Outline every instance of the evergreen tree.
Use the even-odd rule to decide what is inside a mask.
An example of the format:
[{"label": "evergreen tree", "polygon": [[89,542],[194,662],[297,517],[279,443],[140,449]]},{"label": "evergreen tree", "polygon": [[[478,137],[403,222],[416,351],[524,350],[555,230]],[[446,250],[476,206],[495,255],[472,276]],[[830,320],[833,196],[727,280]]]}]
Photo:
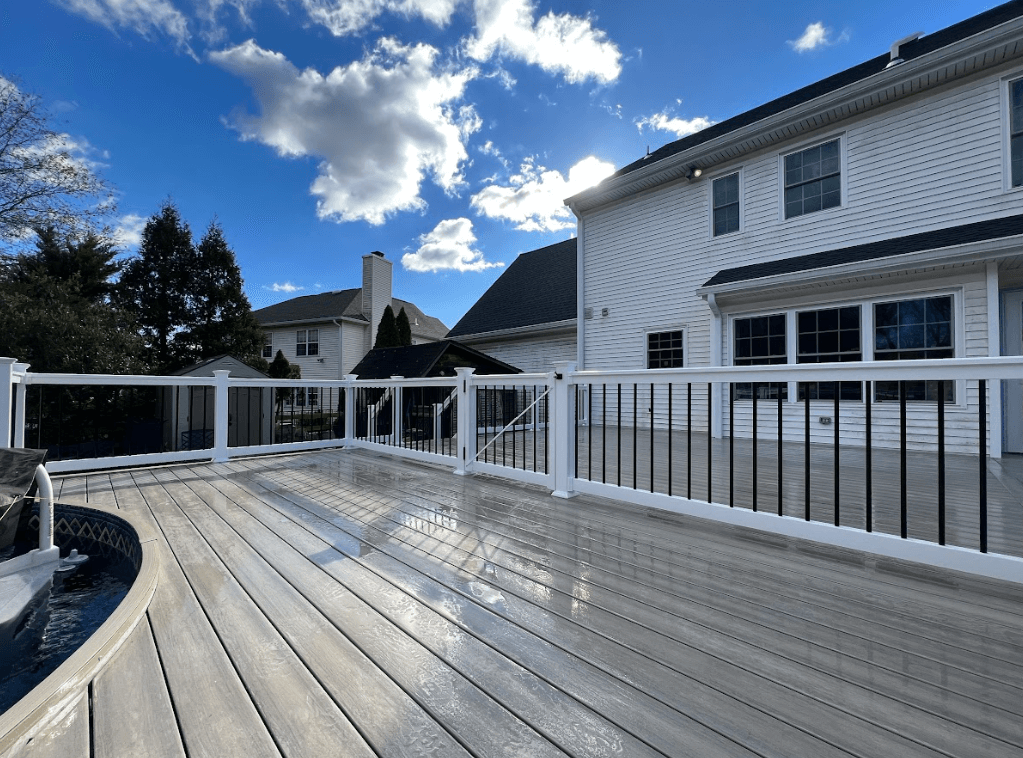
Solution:
[{"label": "evergreen tree", "polygon": [[196,256],[190,230],[171,201],[167,201],[148,221],[144,229],[138,255],[126,263],[115,294],[115,301],[135,316],[140,334],[146,346],[149,362],[158,373],[168,372],[187,364],[190,351],[175,340],[184,327],[190,323],[191,307],[189,295]]},{"label": "evergreen tree", "polygon": [[263,332],[251,311],[251,306],[243,290],[243,280],[233,252],[228,245],[220,226],[215,220],[209,226],[196,249],[195,265],[192,277],[190,328],[182,334],[179,343],[189,352],[179,357],[190,362],[194,362],[221,354],[230,354],[250,365],[265,371],[267,363],[261,356]]},{"label": "evergreen tree", "polygon": [[141,340],[135,335],[129,316],[110,304],[104,296],[111,286],[109,278],[118,267],[112,262],[116,253],[110,244],[92,233],[81,239],[62,235],[53,228],[37,229],[36,253],[24,253],[3,263],[0,273],[0,355],[12,356],[30,364],[35,372],[78,373],[133,373],[145,370]]},{"label": "evergreen tree", "polygon": [[[273,379],[301,379],[301,366],[293,365],[287,360],[282,351],[278,350],[274,360],[268,364],[267,374]],[[277,388],[275,392],[277,409],[277,413],[281,414],[284,402],[290,402],[293,394],[292,388]]]},{"label": "evergreen tree", "polygon": [[402,346],[408,346],[412,345],[412,339],[411,324],[403,306],[402,306],[396,318],[396,326],[398,337],[398,344]]},{"label": "evergreen tree", "polygon": [[379,348],[400,346],[399,336],[395,316],[391,305],[387,305],[384,311],[378,327],[374,349]]}]

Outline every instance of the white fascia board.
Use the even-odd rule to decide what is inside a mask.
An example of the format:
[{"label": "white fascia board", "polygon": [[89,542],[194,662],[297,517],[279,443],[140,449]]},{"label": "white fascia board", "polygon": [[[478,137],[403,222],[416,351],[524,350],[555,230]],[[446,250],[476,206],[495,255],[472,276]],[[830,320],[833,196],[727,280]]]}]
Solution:
[{"label": "white fascia board", "polygon": [[549,322],[538,324],[466,335],[456,336],[447,338],[463,343],[484,342],[504,338],[521,338],[533,336],[562,334],[574,331],[577,325],[577,320],[573,318],[555,322]]},{"label": "white fascia board", "polygon": [[264,328],[279,327],[288,327],[305,324],[324,323],[330,323],[334,321],[341,321],[366,326],[369,322],[365,320],[346,316],[332,316],[328,315],[290,321],[260,322],[259,326]]},{"label": "white fascia board", "polygon": [[[990,48],[1006,44],[1023,33],[1023,18],[1017,18],[1001,25],[880,72],[722,135],[716,138],[632,171],[617,179],[609,179],[564,201],[576,215],[643,190],[684,177],[686,167],[724,149],[749,140],[757,141],[755,145],[739,153],[759,152],[770,144],[793,138],[787,130],[823,112],[832,111],[871,97],[925,75],[928,69],[944,66],[956,60],[975,56]],[[907,97],[948,83],[948,79],[933,76],[933,83],[913,87]],[[860,113],[890,104],[885,103],[861,109]],[[775,137],[771,132],[785,131],[785,136]],[[985,66],[978,66],[970,75],[984,70]]]},{"label": "white fascia board", "polygon": [[846,278],[879,275],[938,265],[950,265],[983,262],[1020,255],[1023,251],[1023,235],[1009,237],[879,258],[871,260],[836,265],[697,288],[695,293],[702,297],[712,293],[717,297],[733,294],[743,294],[753,291],[765,291],[798,285],[812,285],[821,282],[833,282]]}]

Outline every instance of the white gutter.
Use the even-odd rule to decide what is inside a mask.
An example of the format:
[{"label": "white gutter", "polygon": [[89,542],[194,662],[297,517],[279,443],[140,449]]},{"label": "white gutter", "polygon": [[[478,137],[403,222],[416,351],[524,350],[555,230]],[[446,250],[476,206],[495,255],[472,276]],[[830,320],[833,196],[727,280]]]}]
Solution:
[{"label": "white gutter", "polygon": [[712,294],[722,296],[745,293],[753,290],[762,291],[798,285],[809,285],[849,277],[893,273],[926,266],[976,263],[1023,254],[1023,234],[1014,236],[916,252],[787,273],[697,288],[696,293],[702,297]]}]

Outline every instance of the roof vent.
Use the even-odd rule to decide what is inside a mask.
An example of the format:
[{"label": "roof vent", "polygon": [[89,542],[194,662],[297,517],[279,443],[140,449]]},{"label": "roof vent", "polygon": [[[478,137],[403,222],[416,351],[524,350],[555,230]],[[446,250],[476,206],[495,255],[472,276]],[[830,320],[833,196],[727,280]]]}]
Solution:
[{"label": "roof vent", "polygon": [[384,258],[385,256],[383,252],[379,251],[372,251],[372,253],[371,254],[379,257]]},{"label": "roof vent", "polygon": [[900,56],[900,47],[921,37],[925,33],[921,31],[907,36],[896,41],[891,45],[890,52],[890,60],[885,69],[904,63],[904,61]]}]

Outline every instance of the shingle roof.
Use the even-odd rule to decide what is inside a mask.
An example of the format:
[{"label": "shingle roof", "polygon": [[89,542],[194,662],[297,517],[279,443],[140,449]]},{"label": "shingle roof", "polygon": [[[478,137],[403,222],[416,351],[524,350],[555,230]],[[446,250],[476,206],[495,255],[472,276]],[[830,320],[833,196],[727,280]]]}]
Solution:
[{"label": "shingle roof", "polygon": [[884,240],[773,261],[721,270],[702,286],[707,287],[757,279],[765,277],[814,270],[831,266],[860,262],[971,243],[1019,235],[1023,235],[1023,214],[951,227]]},{"label": "shingle roof", "polygon": [[345,316],[355,318],[364,318],[361,313],[361,288],[354,288],[297,297],[254,311],[253,314],[261,324],[284,322],[321,320]]},{"label": "shingle roof", "polygon": [[[874,75],[883,71],[890,61],[890,54],[886,53],[802,88],[686,137],[663,146],[652,153],[620,169],[612,177],[618,177],[736,130]],[[974,35],[1023,15],[1023,0],[1014,0],[901,46],[898,54],[906,62]]]},{"label": "shingle roof", "polygon": [[577,317],[576,281],[577,261],[577,240],[573,238],[559,243],[521,254],[480,298],[448,333],[449,338],[568,320]]},{"label": "shingle roof", "polygon": [[[253,314],[260,324],[302,322],[317,322],[344,317],[368,322],[362,311],[362,287],[297,297],[254,311]],[[414,303],[392,297],[391,305],[395,315],[404,307],[412,325],[412,334],[436,340],[443,339],[447,332],[447,327],[439,319],[425,314]]]},{"label": "shingle roof", "polygon": [[370,351],[351,372],[361,379],[386,379],[392,376],[417,377],[454,375],[453,367],[476,367],[476,374],[509,374],[522,373],[519,369],[460,343],[450,340],[438,342],[402,347],[378,348]]}]

